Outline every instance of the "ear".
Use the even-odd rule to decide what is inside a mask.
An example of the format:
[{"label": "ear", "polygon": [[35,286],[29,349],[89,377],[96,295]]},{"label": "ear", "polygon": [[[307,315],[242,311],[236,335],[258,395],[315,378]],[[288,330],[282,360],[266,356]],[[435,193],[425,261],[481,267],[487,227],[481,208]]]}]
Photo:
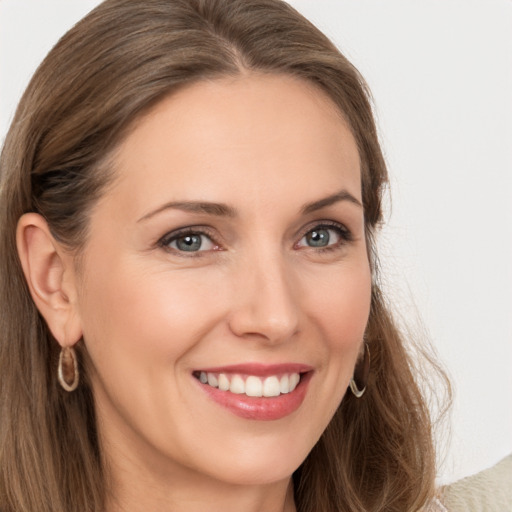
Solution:
[{"label": "ear", "polygon": [[77,296],[76,281],[72,254],[64,249],[53,237],[46,221],[40,214],[28,213],[19,218],[17,229],[17,247],[23,270],[31,295],[40,313],[44,317],[49,328],[56,340],[62,347],[74,345],[82,336],[81,324],[78,313],[76,300]]}]

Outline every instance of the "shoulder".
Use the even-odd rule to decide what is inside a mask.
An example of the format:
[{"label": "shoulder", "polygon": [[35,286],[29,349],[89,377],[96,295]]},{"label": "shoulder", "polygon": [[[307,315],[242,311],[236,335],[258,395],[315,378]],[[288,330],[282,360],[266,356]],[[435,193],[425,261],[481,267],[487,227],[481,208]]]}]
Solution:
[{"label": "shoulder", "polygon": [[494,466],[488,469],[443,487],[441,491],[442,495],[442,500],[448,512],[457,512],[461,511],[468,512],[485,510],[487,512],[502,512],[506,510],[512,510],[512,454]]}]

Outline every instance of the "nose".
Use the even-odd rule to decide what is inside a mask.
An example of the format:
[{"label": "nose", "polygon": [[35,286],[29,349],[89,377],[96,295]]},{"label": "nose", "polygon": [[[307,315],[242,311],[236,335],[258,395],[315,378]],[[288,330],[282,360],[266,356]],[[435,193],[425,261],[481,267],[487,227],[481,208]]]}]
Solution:
[{"label": "nose", "polygon": [[230,328],[233,333],[240,337],[248,339],[258,339],[269,344],[283,343],[292,338],[299,328],[299,315],[300,311],[296,284],[292,271],[279,256],[275,255],[265,259],[261,258],[257,261],[245,262],[243,270],[235,275],[236,282],[233,288],[234,292],[229,319]]}]

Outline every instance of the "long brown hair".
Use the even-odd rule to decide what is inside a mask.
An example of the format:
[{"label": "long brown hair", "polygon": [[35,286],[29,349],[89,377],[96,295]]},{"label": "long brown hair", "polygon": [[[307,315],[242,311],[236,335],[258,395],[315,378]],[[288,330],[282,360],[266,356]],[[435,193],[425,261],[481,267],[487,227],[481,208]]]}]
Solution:
[{"label": "long brown hair", "polygon": [[[321,32],[283,1],[274,0],[107,0],[69,31],[51,51],[33,77],[19,105],[3,149],[0,162],[0,467],[0,509],[4,512],[101,512],[104,505],[108,478],[98,442],[93,398],[86,374],[77,391],[68,394],[57,385],[56,370],[59,348],[30,297],[17,255],[15,240],[16,221],[26,212],[37,212],[45,217],[55,237],[75,252],[87,242],[88,213],[111,179],[109,157],[133,122],[167,94],[196,81],[251,71],[294,75],[317,85],[335,102],[351,128],[360,152],[366,230],[373,275],[372,307],[365,337],[371,352],[371,371],[366,394],[358,400],[349,391],[322,437],[293,477],[298,512],[369,511],[407,511],[420,509],[434,492],[435,460],[429,411],[416,378],[418,374],[380,290],[374,237],[382,218],[382,195],[387,182],[387,171],[379,144],[367,87],[358,72]],[[82,357],[86,357],[86,347],[81,345]]]}]

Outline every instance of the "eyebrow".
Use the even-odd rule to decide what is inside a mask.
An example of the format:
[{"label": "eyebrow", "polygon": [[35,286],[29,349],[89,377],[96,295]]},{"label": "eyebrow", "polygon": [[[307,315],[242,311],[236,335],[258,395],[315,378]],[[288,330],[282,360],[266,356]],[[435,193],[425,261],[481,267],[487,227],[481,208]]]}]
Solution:
[{"label": "eyebrow", "polygon": [[[188,212],[204,214],[222,217],[236,218],[239,215],[236,209],[223,203],[219,203],[202,201],[174,201],[166,203],[158,208],[141,217],[137,222],[142,222],[168,209],[176,209]],[[308,214],[342,201],[347,201],[362,208],[361,202],[346,190],[341,190],[340,192],[315,201],[304,204],[300,209],[300,213],[304,215]]]},{"label": "eyebrow", "polygon": [[343,201],[347,201],[360,207],[363,208],[362,203],[355,197],[346,190],[344,189],[339,192],[335,194],[326,197],[319,200],[308,203],[302,206],[301,210],[300,210],[302,214],[308,214],[318,210],[332,205],[339,202]]},{"label": "eyebrow", "polygon": [[237,216],[237,213],[235,209],[227,205],[220,203],[198,201],[200,202],[192,201],[177,201],[175,202],[169,202],[154,210],[140,218],[137,222],[140,222],[148,219],[168,209],[176,209],[188,212],[233,218]]}]

